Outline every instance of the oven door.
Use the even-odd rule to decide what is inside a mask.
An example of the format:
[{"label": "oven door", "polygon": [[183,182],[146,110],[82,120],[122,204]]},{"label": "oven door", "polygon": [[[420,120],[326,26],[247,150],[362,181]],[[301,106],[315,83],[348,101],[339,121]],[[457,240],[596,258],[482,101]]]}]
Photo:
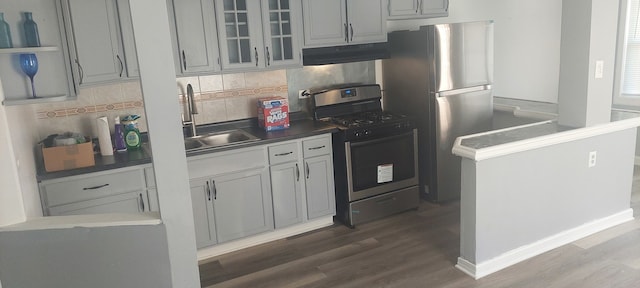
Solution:
[{"label": "oven door", "polygon": [[347,167],[347,179],[350,202],[361,199],[404,188],[418,184],[417,172],[418,168],[417,157],[417,129],[412,130],[406,133],[363,141],[346,142],[345,147]]}]

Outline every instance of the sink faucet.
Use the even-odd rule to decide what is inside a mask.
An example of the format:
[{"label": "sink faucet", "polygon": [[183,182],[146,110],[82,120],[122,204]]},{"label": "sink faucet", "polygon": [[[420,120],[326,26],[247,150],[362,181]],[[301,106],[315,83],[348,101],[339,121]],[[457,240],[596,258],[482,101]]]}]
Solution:
[{"label": "sink faucet", "polygon": [[182,113],[182,123],[183,127],[187,125],[191,127],[191,137],[197,136],[196,129],[196,124],[194,115],[198,113],[196,105],[195,105],[193,89],[191,84],[187,84],[187,88],[186,103],[188,114],[188,119],[185,119],[185,115]]}]

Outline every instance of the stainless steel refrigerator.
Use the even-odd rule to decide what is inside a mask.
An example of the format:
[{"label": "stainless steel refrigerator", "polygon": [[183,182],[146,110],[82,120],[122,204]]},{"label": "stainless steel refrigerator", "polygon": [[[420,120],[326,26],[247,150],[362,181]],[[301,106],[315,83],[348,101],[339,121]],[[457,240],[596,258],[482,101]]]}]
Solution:
[{"label": "stainless steel refrigerator", "polygon": [[391,58],[382,61],[384,97],[383,97],[384,109],[405,114],[412,117],[418,129],[419,175],[421,196],[436,203],[460,198],[460,167],[461,159],[451,153],[454,141],[459,136],[490,130],[492,125],[493,107],[491,86],[493,70],[493,23],[488,21],[422,26],[418,31],[397,31],[388,34],[388,41],[390,42]]}]

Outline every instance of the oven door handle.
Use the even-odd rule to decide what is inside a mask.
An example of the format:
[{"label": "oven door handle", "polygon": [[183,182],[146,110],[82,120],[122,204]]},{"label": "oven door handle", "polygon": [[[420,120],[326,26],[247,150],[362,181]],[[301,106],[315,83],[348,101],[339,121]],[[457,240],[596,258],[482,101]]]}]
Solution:
[{"label": "oven door handle", "polygon": [[409,136],[413,137],[414,135],[413,129],[412,131],[398,135],[390,136],[382,138],[367,141],[355,142],[350,142],[350,146],[355,147],[369,145],[383,142],[391,140],[405,137]]}]

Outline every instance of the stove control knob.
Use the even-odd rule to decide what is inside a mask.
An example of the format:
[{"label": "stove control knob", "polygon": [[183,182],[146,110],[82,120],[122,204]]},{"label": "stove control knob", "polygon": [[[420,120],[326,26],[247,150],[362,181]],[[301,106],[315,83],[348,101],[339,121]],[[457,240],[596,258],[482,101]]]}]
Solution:
[{"label": "stove control knob", "polygon": [[365,136],[367,136],[371,134],[372,133],[368,130],[364,130],[364,132],[363,132]]},{"label": "stove control knob", "polygon": [[355,131],[354,134],[355,137],[360,137],[361,136],[361,132],[359,131]]},{"label": "stove control knob", "polygon": [[403,127],[402,123],[398,123],[394,126],[398,129],[401,129]]}]

